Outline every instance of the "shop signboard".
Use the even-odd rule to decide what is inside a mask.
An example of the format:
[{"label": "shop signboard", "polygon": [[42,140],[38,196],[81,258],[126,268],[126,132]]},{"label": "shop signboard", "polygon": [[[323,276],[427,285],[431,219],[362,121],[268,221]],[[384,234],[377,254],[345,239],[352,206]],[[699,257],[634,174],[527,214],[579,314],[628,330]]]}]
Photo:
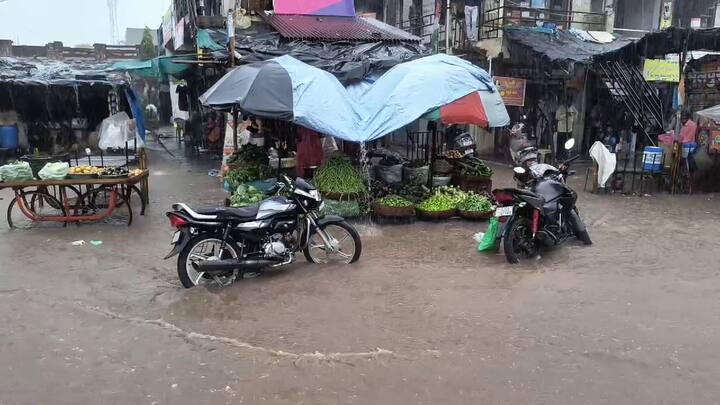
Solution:
[{"label": "shop signboard", "polygon": [[506,106],[524,106],[526,87],[526,80],[522,79],[506,77],[499,77],[494,77],[494,82],[499,91],[502,98]]},{"label": "shop signboard", "polygon": [[668,82],[675,83],[679,82],[679,62],[676,60],[646,59],[644,64],[643,75],[646,80],[652,82]]},{"label": "shop signboard", "polygon": [[174,38],[174,42],[175,50],[179,50],[184,44],[185,28],[185,17],[182,17],[175,27]]},{"label": "shop signboard", "polygon": [[672,26],[673,10],[673,0],[665,0],[662,4],[662,8],[660,18],[659,29],[662,30],[666,29]]},{"label": "shop signboard", "polygon": [[168,43],[172,40],[173,36],[173,32],[175,25],[173,22],[173,15],[172,4],[166,12],[163,17],[162,25],[163,37],[163,46],[167,46]]},{"label": "shop signboard", "polygon": [[278,14],[310,15],[327,16],[334,16],[355,17],[355,11],[354,0],[307,0],[303,1],[293,0],[273,0],[273,4],[274,12]]}]

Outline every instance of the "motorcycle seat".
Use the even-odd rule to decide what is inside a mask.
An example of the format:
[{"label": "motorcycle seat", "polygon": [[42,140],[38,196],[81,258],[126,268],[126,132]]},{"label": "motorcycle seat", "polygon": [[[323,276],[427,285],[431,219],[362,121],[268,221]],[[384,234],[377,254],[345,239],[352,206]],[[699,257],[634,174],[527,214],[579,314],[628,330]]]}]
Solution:
[{"label": "motorcycle seat", "polygon": [[218,207],[190,207],[184,206],[185,210],[192,218],[203,220],[222,219],[229,219],[250,220],[255,219],[259,210],[259,204],[255,204],[250,206],[240,208]]}]

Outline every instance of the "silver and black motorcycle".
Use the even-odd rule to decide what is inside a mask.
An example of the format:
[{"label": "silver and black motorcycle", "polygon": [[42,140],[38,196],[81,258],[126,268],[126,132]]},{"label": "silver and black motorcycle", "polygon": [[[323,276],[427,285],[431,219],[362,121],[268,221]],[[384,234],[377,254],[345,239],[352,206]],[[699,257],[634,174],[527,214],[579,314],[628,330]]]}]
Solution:
[{"label": "silver and black motorcycle", "polygon": [[284,175],[270,193],[276,195],[260,203],[242,208],[218,208],[204,209],[192,208],[184,203],[173,204],[173,210],[167,213],[172,227],[176,229],[172,241],[173,249],[164,259],[178,255],[177,272],[183,286],[187,288],[210,283],[226,286],[244,276],[274,269],[293,263],[298,252],[302,251],[309,263],[341,263],[350,264],[359,260],[362,250],[361,240],[356,230],[341,217],[322,214],[324,202],[318,190],[310,183],[300,177],[293,181]]}]

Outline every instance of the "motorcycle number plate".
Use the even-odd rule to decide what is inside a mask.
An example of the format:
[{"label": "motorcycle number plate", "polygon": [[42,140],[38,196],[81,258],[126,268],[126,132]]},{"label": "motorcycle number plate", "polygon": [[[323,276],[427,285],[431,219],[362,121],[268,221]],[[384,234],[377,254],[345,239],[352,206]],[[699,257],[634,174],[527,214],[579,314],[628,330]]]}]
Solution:
[{"label": "motorcycle number plate", "polygon": [[508,206],[506,207],[498,207],[495,212],[495,216],[497,217],[501,217],[512,216],[514,207],[512,206]]},{"label": "motorcycle number plate", "polygon": [[171,244],[176,244],[180,240],[182,233],[183,232],[177,231],[176,231],[173,236]]}]

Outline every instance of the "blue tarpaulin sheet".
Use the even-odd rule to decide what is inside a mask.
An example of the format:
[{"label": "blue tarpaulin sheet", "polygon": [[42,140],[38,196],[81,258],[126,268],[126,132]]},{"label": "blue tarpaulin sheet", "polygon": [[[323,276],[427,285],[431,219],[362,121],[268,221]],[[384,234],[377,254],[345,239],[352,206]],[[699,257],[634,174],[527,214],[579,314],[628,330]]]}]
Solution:
[{"label": "blue tarpaulin sheet", "polygon": [[[428,112],[448,104],[476,91],[497,92],[491,78],[484,70],[460,58],[442,54],[437,54],[397,65],[370,84],[352,86],[347,89],[331,74],[303,63],[289,56],[274,59],[288,72],[292,82],[293,96],[293,122],[316,131],[350,141],[360,142],[374,140],[412,123]],[[500,113],[504,115],[500,122],[510,123],[504,107]]]}]

